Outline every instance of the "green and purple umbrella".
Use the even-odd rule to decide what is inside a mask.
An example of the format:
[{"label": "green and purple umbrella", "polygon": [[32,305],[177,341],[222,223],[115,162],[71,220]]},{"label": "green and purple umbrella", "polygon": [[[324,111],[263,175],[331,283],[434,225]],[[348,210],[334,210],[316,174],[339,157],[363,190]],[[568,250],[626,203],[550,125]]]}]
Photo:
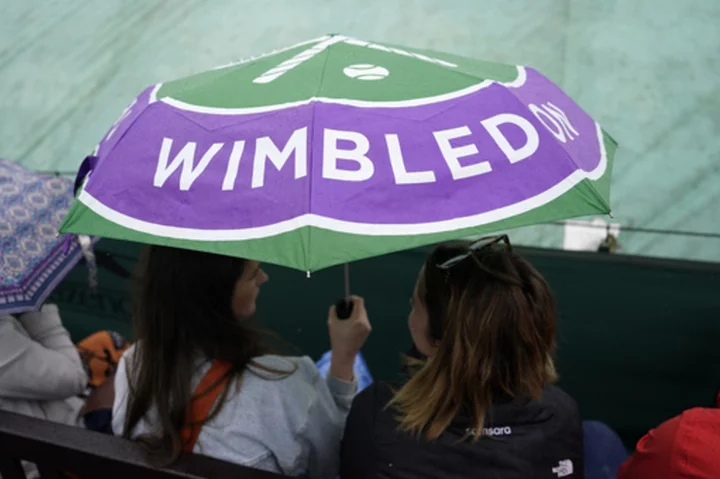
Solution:
[{"label": "green and purple umbrella", "polygon": [[560,88],[532,68],[496,64],[447,54],[367,42],[340,35],[330,35],[183,79],[149,87],[133,101],[102,140],[89,164],[91,171],[63,225],[63,231],[186,248],[259,260],[307,271],[444,240],[578,216],[609,213],[610,177],[616,142]]}]

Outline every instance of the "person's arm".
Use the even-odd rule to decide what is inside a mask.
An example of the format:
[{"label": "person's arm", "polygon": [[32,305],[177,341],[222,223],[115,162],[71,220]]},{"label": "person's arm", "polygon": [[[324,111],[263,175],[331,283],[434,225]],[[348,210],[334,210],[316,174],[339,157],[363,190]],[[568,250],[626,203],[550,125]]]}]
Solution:
[{"label": "person's arm", "polygon": [[374,464],[372,449],[374,442],[373,434],[374,420],[374,395],[376,388],[381,386],[374,384],[366,389],[355,398],[348,416],[340,449],[340,478],[345,479],[363,479],[371,476],[370,471]]},{"label": "person's arm", "polygon": [[348,382],[335,378],[330,375],[324,380],[310,358],[304,358],[305,364],[300,366],[306,370],[311,370],[311,383],[314,394],[301,428],[296,434],[302,448],[307,461],[307,477],[313,479],[317,478],[332,479],[336,477],[339,465],[339,449],[345,423],[352,401],[357,389],[357,382]]},{"label": "person's arm", "polygon": [[350,381],[339,379],[331,374],[328,374],[325,380],[332,399],[339,412],[343,415],[343,422],[350,411],[353,400],[357,392],[358,385],[355,377]]},{"label": "person's arm", "polygon": [[328,327],[331,345],[331,363],[328,376],[344,381],[349,382],[353,380],[355,358],[372,330],[364,304],[364,300],[356,295],[351,298],[353,305],[351,317],[339,320],[335,306],[331,307],[328,314]]},{"label": "person's arm", "polygon": [[331,363],[327,379],[323,380],[315,365],[310,358],[305,358],[306,364],[300,366],[308,368],[314,393],[303,425],[296,434],[307,462],[307,476],[310,478],[335,479],[339,468],[339,451],[344,425],[357,389],[357,384],[353,376],[353,369],[355,356],[364,343],[371,330],[363,300],[358,297],[353,297],[353,311],[350,318],[343,320],[338,319],[334,305],[329,309],[328,324],[331,346]]},{"label": "person's arm", "polygon": [[40,312],[25,313],[17,320],[30,337],[23,333],[12,319],[5,318],[0,323],[0,396],[6,398],[36,400],[54,400],[63,399],[83,393],[86,388],[88,378],[78,353],[66,329],[62,326],[57,307],[53,305],[45,305]]}]

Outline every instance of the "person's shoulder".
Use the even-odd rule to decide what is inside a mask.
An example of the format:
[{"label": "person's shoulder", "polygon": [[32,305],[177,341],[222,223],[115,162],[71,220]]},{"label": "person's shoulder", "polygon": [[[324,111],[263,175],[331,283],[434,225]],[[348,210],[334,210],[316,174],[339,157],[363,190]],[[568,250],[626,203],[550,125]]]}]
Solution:
[{"label": "person's shoulder", "polygon": [[559,387],[554,385],[550,385],[545,388],[543,395],[543,402],[550,406],[560,410],[577,413],[578,407],[576,402],[569,394]]},{"label": "person's shoulder", "polygon": [[353,401],[352,408],[358,410],[371,410],[376,412],[384,410],[393,397],[393,388],[389,383],[381,381],[382,382],[374,382],[362,391],[357,394]]},{"label": "person's shoulder", "polygon": [[314,362],[308,356],[285,356],[270,354],[253,358],[248,369],[254,373],[268,373],[275,379],[307,379],[319,374]]},{"label": "person's shoulder", "polygon": [[115,383],[116,391],[120,390],[124,390],[129,386],[128,383],[130,379],[136,380],[138,373],[135,363],[135,359],[137,355],[136,351],[142,346],[138,343],[133,343],[128,349],[124,351],[118,362],[115,372]]},{"label": "person's shoulder", "polygon": [[678,415],[663,422],[649,432],[641,441],[650,442],[657,444],[671,445],[677,447],[674,437],[682,435],[681,430],[692,430],[694,436],[699,437],[707,435],[714,437],[720,429],[720,409],[716,408],[696,407],[684,411]]},{"label": "person's shoulder", "polygon": [[289,395],[296,393],[306,396],[312,396],[319,383],[324,381],[314,362],[308,356],[294,356],[265,355],[254,358],[248,366],[245,376],[249,380],[262,383],[262,387],[286,391]]},{"label": "person's shoulder", "polygon": [[720,428],[720,408],[694,407],[695,408],[688,409],[682,412],[677,418],[684,422],[698,423],[702,423],[706,425],[711,425],[715,428]]},{"label": "person's shoulder", "polygon": [[140,347],[138,343],[133,343],[128,349],[124,351],[118,363],[124,363],[128,367],[133,360],[135,356],[135,351]]},{"label": "person's shoulder", "polygon": [[309,407],[316,399],[323,387],[322,378],[311,359],[306,357],[266,355],[253,358],[244,375],[240,388],[240,395],[244,397],[246,401],[251,401],[264,408],[282,409],[287,417],[300,417],[304,416]]},{"label": "person's shoulder", "polygon": [[305,357],[291,356],[287,356],[272,354],[265,354],[267,355],[257,356],[252,359],[253,363],[272,368],[279,367],[283,367],[289,365],[296,365],[298,361],[302,361]]},{"label": "person's shoulder", "polygon": [[582,434],[582,425],[581,418],[578,406],[575,400],[566,392],[562,389],[554,385],[546,386],[541,402],[542,407],[552,415],[554,427],[563,435],[571,434],[573,435]]},{"label": "person's shoulder", "polygon": [[0,316],[0,355],[16,354],[16,350],[24,342],[26,343],[31,340],[28,333],[17,319],[12,316]]},{"label": "person's shoulder", "polygon": [[[125,388],[126,379],[134,369],[133,364],[136,348],[137,350],[137,343],[132,345],[123,353],[118,362],[118,366],[115,372],[115,380],[116,388]],[[122,381],[118,381],[119,378]]]},{"label": "person's shoulder", "polygon": [[0,316],[0,331],[8,331],[12,330],[21,331],[25,331],[21,323],[14,317],[9,315],[7,316]]},{"label": "person's shoulder", "polygon": [[123,352],[122,358],[127,358],[131,357],[136,349],[139,348],[141,343],[135,342],[137,343],[134,343],[127,349]]}]

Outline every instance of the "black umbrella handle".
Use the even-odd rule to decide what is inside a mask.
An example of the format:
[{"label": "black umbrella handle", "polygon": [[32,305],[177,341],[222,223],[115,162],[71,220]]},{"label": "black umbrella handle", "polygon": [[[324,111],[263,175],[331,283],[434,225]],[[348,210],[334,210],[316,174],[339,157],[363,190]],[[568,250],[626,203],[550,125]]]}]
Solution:
[{"label": "black umbrella handle", "polygon": [[353,302],[349,301],[346,299],[340,299],[336,304],[336,312],[337,318],[341,320],[345,320],[349,318],[352,314],[353,308]]},{"label": "black umbrella handle", "polygon": [[350,281],[349,264],[346,263],[344,266],[344,275],[345,297],[336,303],[336,312],[337,318],[341,320],[345,320],[349,318],[352,314],[353,308],[353,303],[350,299]]}]

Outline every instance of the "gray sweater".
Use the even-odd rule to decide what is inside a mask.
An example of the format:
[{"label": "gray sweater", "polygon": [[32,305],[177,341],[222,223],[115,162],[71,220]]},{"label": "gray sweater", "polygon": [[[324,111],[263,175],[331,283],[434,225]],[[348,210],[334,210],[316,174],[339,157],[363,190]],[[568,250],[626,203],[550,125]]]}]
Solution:
[{"label": "gray sweater", "polygon": [[81,425],[78,413],[85,402],[77,396],[85,392],[88,378],[76,348],[62,324],[56,305],[46,305],[39,311],[25,313],[17,318],[10,316],[0,317],[0,409],[70,425]]},{"label": "gray sweater", "polygon": [[[0,316],[0,409],[64,424],[83,426],[79,413],[85,401],[78,396],[86,391],[88,378],[77,350],[63,325],[56,305],[44,305],[40,311],[29,312],[16,317]],[[37,469],[29,463],[23,463],[26,475],[30,479],[38,477]]]},{"label": "gray sweater", "polygon": [[[267,379],[270,374],[260,370],[254,374],[248,370],[231,388],[226,401],[217,415],[202,428],[193,452],[252,467],[292,476],[306,475],[311,478],[334,478],[338,471],[339,447],[347,414],[356,391],[356,384],[344,382],[334,378],[323,379],[312,360],[306,357],[261,356],[254,361],[271,368],[287,371],[297,368],[290,376]],[[128,372],[133,370],[133,348],[127,351],[120,362],[115,379],[116,396],[113,411],[113,429],[116,435],[122,435],[129,392],[128,383]],[[151,410],[132,432],[133,437],[158,431],[154,414]],[[210,361],[198,359],[192,385],[194,389],[210,366]]]}]

